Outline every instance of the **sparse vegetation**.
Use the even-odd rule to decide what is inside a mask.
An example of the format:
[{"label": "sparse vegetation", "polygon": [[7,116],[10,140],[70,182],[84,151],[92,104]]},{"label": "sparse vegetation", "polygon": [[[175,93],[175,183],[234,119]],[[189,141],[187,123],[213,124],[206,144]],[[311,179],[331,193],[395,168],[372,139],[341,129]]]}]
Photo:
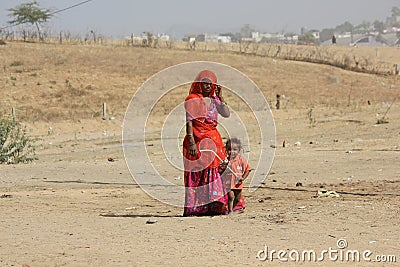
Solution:
[{"label": "sparse vegetation", "polygon": [[309,122],[309,126],[311,127],[315,127],[316,125],[316,121],[314,113],[314,107],[313,105],[309,105],[307,112],[307,117]]},{"label": "sparse vegetation", "polygon": [[[175,49],[157,49],[140,47],[114,46],[112,50],[108,42],[104,45],[88,45],[84,46],[67,44],[50,46],[36,43],[14,43],[11,49],[4,50],[5,66],[2,85],[5,93],[0,100],[0,105],[14,106],[19,110],[18,119],[23,122],[54,121],[101,118],[101,104],[106,102],[117,118],[123,117],[130,98],[145,80],[162,69],[181,62],[201,60],[220,62],[246,72],[262,90],[269,102],[274,104],[278,92],[286,96],[283,109],[288,110],[295,108],[302,109],[305,117],[308,102],[314,103],[314,116],[320,107],[340,109],[349,107],[349,96],[351,92],[350,107],[362,107],[369,99],[373,105],[392,100],[398,90],[388,90],[389,86],[397,88],[394,76],[360,75],[333,67],[324,65],[280,60],[291,55],[300,59],[305,58],[311,61],[317,57],[343,64],[345,57],[349,66],[355,66],[354,54],[360,69],[367,66],[381,70],[375,62],[375,48],[360,47],[356,49],[349,47],[313,47],[293,45],[283,45],[269,44],[259,44],[258,48],[250,45],[248,53],[257,53],[257,56],[239,52],[239,47],[223,44],[227,50],[218,53],[219,44],[208,44],[208,52],[205,51],[204,43],[198,42],[198,49],[191,51],[183,49],[183,43],[175,43]],[[400,57],[395,47],[379,48],[380,60],[389,62],[393,72],[393,63],[400,63]],[[22,62],[24,71],[20,75],[15,72],[22,67],[8,67],[13,62]],[[68,58],[62,66],[56,64],[59,58]],[[362,58],[370,59],[367,63]]]},{"label": "sparse vegetation", "polygon": [[389,123],[388,118],[387,120],[386,116],[394,103],[396,101],[397,97],[395,97],[383,115],[384,116],[379,117],[377,120],[376,124],[384,124]]},{"label": "sparse vegetation", "polygon": [[[39,7],[37,1],[30,2],[21,4],[14,8],[9,9],[9,16],[13,18],[12,20],[8,22],[11,25],[18,25],[28,23],[36,26],[39,39],[43,40],[43,37],[40,28],[41,24],[48,21],[52,16],[50,9],[44,9]],[[24,33],[24,41],[26,40],[26,36]]]},{"label": "sparse vegetation", "polygon": [[36,159],[35,154],[35,140],[26,135],[26,131],[21,125],[14,117],[5,115],[4,112],[0,112],[0,163],[25,163],[30,162]]},{"label": "sparse vegetation", "polygon": [[11,67],[22,66],[23,64],[23,62],[21,61],[13,61],[10,65]]}]

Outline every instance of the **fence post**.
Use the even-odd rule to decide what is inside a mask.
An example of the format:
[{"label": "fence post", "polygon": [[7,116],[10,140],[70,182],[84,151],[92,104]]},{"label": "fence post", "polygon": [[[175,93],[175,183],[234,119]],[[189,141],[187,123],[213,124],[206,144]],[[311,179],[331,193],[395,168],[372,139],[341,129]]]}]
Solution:
[{"label": "fence post", "polygon": [[104,101],[103,106],[103,115],[102,119],[105,120],[107,120],[107,113],[106,108],[106,104]]},{"label": "fence post", "polygon": [[277,94],[276,97],[276,109],[279,110],[280,108],[280,101],[281,97],[280,94]]},{"label": "fence post", "polygon": [[394,64],[394,73],[395,75],[399,75],[399,69],[398,64]]}]

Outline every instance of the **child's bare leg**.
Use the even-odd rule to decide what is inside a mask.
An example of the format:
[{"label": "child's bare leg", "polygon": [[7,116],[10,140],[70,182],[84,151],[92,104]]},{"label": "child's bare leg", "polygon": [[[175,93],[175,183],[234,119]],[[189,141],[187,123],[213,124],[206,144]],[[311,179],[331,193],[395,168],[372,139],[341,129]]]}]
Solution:
[{"label": "child's bare leg", "polygon": [[234,194],[233,190],[230,190],[228,193],[228,210],[230,214],[233,210],[233,206],[235,197],[235,192]]},{"label": "child's bare leg", "polygon": [[230,191],[234,191],[234,197],[232,209],[233,211],[233,209],[240,201],[242,193],[242,190],[232,190]]}]

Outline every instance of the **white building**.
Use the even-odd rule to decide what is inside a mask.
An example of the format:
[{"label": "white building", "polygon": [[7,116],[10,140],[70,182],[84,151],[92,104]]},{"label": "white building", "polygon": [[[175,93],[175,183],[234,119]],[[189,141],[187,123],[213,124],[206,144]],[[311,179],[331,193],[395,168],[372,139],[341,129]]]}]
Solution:
[{"label": "white building", "polygon": [[231,36],[218,36],[217,39],[219,43],[231,43],[232,39],[231,41]]}]

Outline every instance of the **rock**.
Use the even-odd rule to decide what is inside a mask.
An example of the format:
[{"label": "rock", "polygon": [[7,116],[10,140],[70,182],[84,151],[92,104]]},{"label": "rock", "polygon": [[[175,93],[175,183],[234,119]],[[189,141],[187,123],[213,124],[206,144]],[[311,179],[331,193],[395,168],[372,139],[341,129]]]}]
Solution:
[{"label": "rock", "polygon": [[146,221],[146,224],[154,224],[158,222],[158,220],[154,219],[150,219]]},{"label": "rock", "polygon": [[284,144],[281,146],[286,147],[289,145],[288,140],[284,140],[283,143]]}]

